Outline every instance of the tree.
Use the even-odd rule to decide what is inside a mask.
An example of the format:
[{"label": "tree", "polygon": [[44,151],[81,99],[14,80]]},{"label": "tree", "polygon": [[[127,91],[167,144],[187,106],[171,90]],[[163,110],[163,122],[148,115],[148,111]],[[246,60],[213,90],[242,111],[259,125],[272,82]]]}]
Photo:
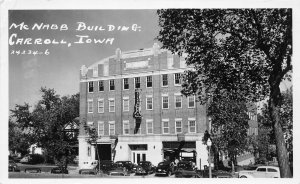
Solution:
[{"label": "tree", "polygon": [[209,97],[225,92],[232,94],[232,99],[256,102],[269,97],[269,109],[273,128],[274,127],[281,177],[291,177],[288,161],[287,149],[284,141],[284,137],[279,115],[280,108],[282,103],[279,85],[283,80],[292,78],[290,75],[292,68],[291,58],[292,54],[292,9],[179,9],[168,9],[166,10],[158,10],[160,28],[158,39],[163,45],[162,47],[182,56],[186,55],[186,64],[194,69],[186,71],[184,76],[183,91],[184,95],[196,94],[200,102],[205,103]]},{"label": "tree", "polygon": [[293,98],[292,87],[290,87],[290,88],[283,92],[282,95],[282,105],[280,109],[280,114],[281,122],[283,129],[285,141],[287,145],[287,150],[289,154],[290,163],[291,162],[293,162]]},{"label": "tree", "polygon": [[23,155],[28,154],[28,150],[30,146],[32,141],[31,139],[26,132],[22,131],[22,130],[18,125],[17,123],[13,121],[11,117],[9,117],[9,148],[11,151],[21,153],[21,155]]},{"label": "tree", "polygon": [[92,145],[93,143],[94,145],[94,146],[98,159],[98,172],[100,172],[100,159],[98,150],[97,145],[97,141],[99,137],[97,131],[95,127],[93,127],[86,125],[86,123],[84,120],[83,124],[85,124],[85,128],[84,126],[86,132],[87,132],[88,137],[87,138],[87,142]]},{"label": "tree", "polygon": [[42,99],[38,101],[31,113],[29,110],[29,105],[25,104],[24,106],[16,105],[15,109],[11,110],[12,116],[16,118],[16,123],[18,123],[20,127],[27,131],[28,136],[40,147],[45,151],[48,161],[53,159],[54,161],[58,162],[62,165],[66,165],[68,157],[70,157],[70,153],[72,152],[72,145],[71,145],[73,137],[67,136],[63,131],[66,125],[74,120],[79,114],[79,94],[73,95],[71,97],[65,96],[61,98],[56,93],[54,89],[47,89],[46,87],[42,87],[40,91],[41,91],[42,95]]},{"label": "tree", "polygon": [[211,117],[212,124],[211,137],[213,137],[213,142],[217,152],[221,151],[228,154],[231,160],[236,166],[237,162],[236,159],[238,155],[242,154],[246,151],[249,151],[249,140],[248,136],[247,131],[249,127],[248,121],[249,119],[247,113],[248,110],[245,102],[241,101],[237,101],[229,99],[227,95],[225,96],[214,96],[214,97],[209,104],[208,111],[208,116]]},{"label": "tree", "polygon": [[[280,109],[280,120],[283,127],[284,138],[285,142],[287,145],[287,149],[289,157],[289,161],[292,162],[293,160],[293,108],[292,91],[292,87],[290,87],[290,88],[283,92],[282,95],[282,105]],[[264,147],[275,144],[275,132],[272,125],[270,114],[268,108],[268,104],[264,104],[263,108],[262,109],[261,114],[259,117],[260,135],[259,133],[260,140],[259,142],[260,146],[266,145]],[[266,156],[269,160],[270,158],[271,157],[275,155],[273,154],[268,151]],[[260,151],[261,152],[265,153],[265,152],[262,147]],[[276,153],[275,156],[277,155]]]}]

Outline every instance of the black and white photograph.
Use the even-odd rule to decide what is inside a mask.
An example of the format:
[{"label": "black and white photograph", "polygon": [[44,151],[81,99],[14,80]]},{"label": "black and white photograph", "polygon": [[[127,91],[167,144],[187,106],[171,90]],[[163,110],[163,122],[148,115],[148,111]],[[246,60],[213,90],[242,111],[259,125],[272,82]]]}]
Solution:
[{"label": "black and white photograph", "polygon": [[1,168],[3,181],[10,182],[56,179],[59,183],[69,179],[91,179],[96,182],[132,182],[200,182],[253,182],[272,177],[276,183],[283,178],[289,178],[288,182],[299,182],[297,172],[298,151],[297,142],[297,113],[293,98],[297,95],[296,75],[293,71],[296,67],[297,29],[299,5],[297,1],[276,0],[277,4],[252,4],[248,0],[246,5],[230,3],[223,6],[210,2],[207,7],[203,1],[153,1],[154,7],[150,2],[143,4],[136,1],[111,1],[109,5],[104,5],[104,1],[67,1],[63,3],[56,0],[5,1],[1,2],[1,96],[1,139]]}]

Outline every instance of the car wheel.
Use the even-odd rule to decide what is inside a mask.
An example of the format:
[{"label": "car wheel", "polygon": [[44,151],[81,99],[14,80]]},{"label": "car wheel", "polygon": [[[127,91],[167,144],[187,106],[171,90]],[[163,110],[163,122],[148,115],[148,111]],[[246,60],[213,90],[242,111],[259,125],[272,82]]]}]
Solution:
[{"label": "car wheel", "polygon": [[180,173],[181,174],[177,174],[176,177],[178,178],[182,178],[182,174]]},{"label": "car wheel", "polygon": [[239,177],[242,178],[247,178],[247,177],[243,175],[244,176]]},{"label": "car wheel", "polygon": [[201,178],[199,174],[197,174],[193,177],[197,178]]}]

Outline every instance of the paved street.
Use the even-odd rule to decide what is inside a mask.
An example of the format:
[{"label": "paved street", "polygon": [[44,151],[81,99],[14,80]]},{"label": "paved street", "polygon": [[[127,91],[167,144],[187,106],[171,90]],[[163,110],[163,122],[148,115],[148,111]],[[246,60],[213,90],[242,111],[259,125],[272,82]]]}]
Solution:
[{"label": "paved street", "polygon": [[147,175],[143,176],[138,176],[134,174],[132,174],[129,176],[109,176],[106,174],[92,175],[84,174],[80,174],[79,175],[78,170],[70,170],[69,174],[51,174],[50,172],[32,173],[26,173],[22,171],[20,172],[9,172],[9,178],[154,178],[152,177],[159,178],[174,178],[174,175],[170,176],[171,177],[158,176],[154,176],[154,174]]}]

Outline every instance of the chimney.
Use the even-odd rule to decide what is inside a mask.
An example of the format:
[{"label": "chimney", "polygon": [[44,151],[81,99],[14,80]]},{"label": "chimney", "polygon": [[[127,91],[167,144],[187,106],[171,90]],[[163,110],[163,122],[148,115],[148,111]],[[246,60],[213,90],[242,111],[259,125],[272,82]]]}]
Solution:
[{"label": "chimney", "polygon": [[118,61],[120,61],[121,57],[121,52],[120,48],[117,48],[116,51],[116,55],[115,59]]},{"label": "chimney", "polygon": [[158,56],[159,52],[159,45],[156,43],[154,43],[153,48],[153,52],[154,56]]}]

